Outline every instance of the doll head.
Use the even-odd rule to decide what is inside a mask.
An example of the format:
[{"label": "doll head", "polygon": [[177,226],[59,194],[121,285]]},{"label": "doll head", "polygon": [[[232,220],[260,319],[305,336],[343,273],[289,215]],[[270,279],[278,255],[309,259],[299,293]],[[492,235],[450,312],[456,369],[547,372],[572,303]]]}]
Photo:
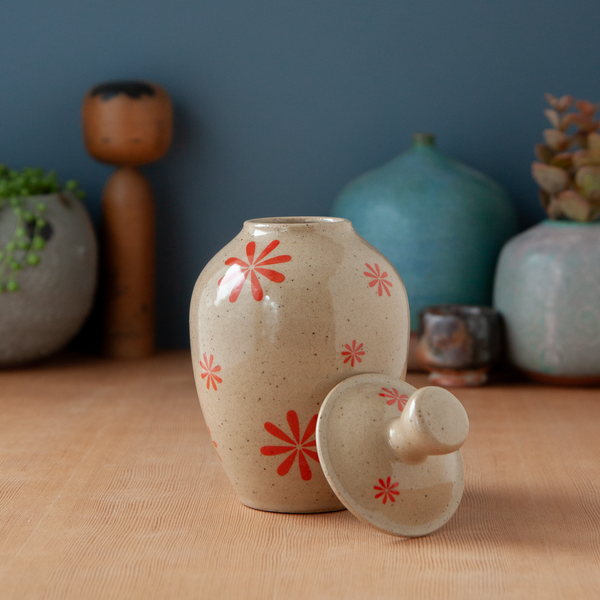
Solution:
[{"label": "doll head", "polygon": [[117,81],[97,85],[90,89],[84,99],[82,113],[84,140],[87,150],[95,159],[106,163],[127,166],[141,165],[153,162],[162,157],[168,149],[172,138],[172,104],[167,92],[157,84],[139,81]]}]

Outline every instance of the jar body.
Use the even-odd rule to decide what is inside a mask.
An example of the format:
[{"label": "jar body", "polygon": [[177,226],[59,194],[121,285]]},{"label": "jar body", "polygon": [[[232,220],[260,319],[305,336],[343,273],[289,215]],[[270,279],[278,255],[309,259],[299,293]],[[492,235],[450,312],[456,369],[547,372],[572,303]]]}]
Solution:
[{"label": "jar body", "polygon": [[365,372],[383,373],[401,378],[405,376],[409,329],[408,303],[403,283],[387,259],[355,233],[350,222],[342,219],[297,217],[247,221],[239,235],[211,260],[198,278],[192,299],[190,317],[192,358],[197,388],[204,417],[225,470],[242,503],[253,508],[281,512],[320,512],[344,508],[329,487],[319,465],[314,434],[318,410],[329,391],[346,377]]},{"label": "jar body", "polygon": [[503,314],[506,325],[509,357],[514,364],[534,377],[552,382],[555,377],[557,383],[600,383],[600,223],[578,223],[559,221],[545,221],[510,240],[502,250],[495,281],[494,302],[497,309]]}]

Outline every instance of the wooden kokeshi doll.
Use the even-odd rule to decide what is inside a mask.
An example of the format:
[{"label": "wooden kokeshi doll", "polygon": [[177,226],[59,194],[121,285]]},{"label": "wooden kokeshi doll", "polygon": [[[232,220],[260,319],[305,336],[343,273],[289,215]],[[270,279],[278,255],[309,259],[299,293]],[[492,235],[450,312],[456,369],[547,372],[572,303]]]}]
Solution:
[{"label": "wooden kokeshi doll", "polygon": [[119,167],[107,181],[102,197],[102,246],[104,319],[103,330],[103,354],[117,358],[139,358],[151,355],[155,348],[154,300],[155,292],[155,212],[153,195],[149,181],[136,167],[159,160],[169,148],[172,137],[172,104],[167,92],[160,85],[139,81],[120,81],[100,84],[90,89],[84,99],[82,111],[84,139],[87,150],[96,159]]}]

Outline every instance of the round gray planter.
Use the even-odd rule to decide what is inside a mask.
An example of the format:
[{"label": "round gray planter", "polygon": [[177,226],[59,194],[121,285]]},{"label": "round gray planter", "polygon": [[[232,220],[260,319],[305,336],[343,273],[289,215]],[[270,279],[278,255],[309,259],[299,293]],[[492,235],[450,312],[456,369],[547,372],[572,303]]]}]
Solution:
[{"label": "round gray planter", "polygon": [[[48,225],[44,228],[43,236],[46,240],[45,248],[40,252],[41,262],[37,266],[24,268],[17,276],[19,291],[0,293],[0,366],[11,366],[21,364],[48,356],[61,348],[77,333],[91,309],[97,282],[97,269],[98,251],[96,238],[89,216],[81,201],[68,191],[62,193],[31,197],[32,206],[41,201],[48,206],[44,217]],[[11,210],[4,209],[0,215],[0,245],[4,246],[12,237],[15,227],[15,217]]]}]

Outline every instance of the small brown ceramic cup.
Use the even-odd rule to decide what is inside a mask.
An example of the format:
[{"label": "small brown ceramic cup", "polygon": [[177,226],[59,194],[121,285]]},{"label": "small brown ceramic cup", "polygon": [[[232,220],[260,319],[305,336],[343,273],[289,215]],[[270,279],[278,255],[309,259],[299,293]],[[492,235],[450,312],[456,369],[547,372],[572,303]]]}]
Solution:
[{"label": "small brown ceramic cup", "polygon": [[501,352],[501,329],[500,316],[493,308],[485,306],[455,305],[439,305],[423,308],[419,314],[419,324],[417,358],[422,367],[430,373],[428,379],[431,384],[447,387],[456,387],[481,385],[487,381],[487,374],[493,364],[499,360]]}]

